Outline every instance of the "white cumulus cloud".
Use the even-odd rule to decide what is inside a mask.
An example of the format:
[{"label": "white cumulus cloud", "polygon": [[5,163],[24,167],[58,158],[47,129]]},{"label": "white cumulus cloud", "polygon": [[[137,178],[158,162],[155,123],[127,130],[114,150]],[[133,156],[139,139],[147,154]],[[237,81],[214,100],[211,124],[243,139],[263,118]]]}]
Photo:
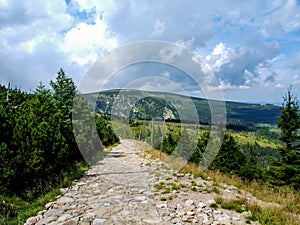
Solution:
[{"label": "white cumulus cloud", "polygon": [[67,32],[64,38],[64,43],[62,47],[64,51],[68,54],[72,62],[76,62],[80,65],[90,64],[96,61],[99,56],[103,50],[107,50],[107,51],[111,50],[117,46],[117,38],[110,38],[107,32],[107,27],[105,23],[101,20],[97,19],[94,24],[79,23],[76,27],[73,28]]}]

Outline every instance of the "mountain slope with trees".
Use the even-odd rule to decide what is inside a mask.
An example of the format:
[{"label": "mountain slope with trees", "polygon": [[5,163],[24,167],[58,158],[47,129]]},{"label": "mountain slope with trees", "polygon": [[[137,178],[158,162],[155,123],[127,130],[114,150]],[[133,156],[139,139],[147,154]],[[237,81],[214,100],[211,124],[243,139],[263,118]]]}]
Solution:
[{"label": "mountain slope with trees", "polygon": [[[144,119],[157,117],[161,117],[162,108],[167,108],[170,112],[166,118],[168,121],[177,122],[189,122],[190,117],[184,118],[179,118],[178,110],[184,111],[189,110],[193,107],[195,107],[199,116],[199,122],[202,124],[210,124],[211,119],[209,104],[207,99],[186,96],[169,93],[128,90],[110,90],[106,91],[103,91],[99,93],[94,93],[84,94],[90,103],[94,105],[96,111],[102,113],[109,114],[113,113],[117,116],[130,116],[121,114],[122,110],[112,112],[113,105],[121,105],[125,107],[134,107],[140,114],[130,114],[131,118],[138,119]],[[239,131],[246,131],[255,129],[256,125],[263,124],[276,125],[278,116],[280,116],[280,107],[270,104],[254,104],[225,101],[227,117],[227,128]],[[137,104],[133,106],[126,105],[130,102],[134,102]],[[144,111],[138,110],[138,109],[142,107]],[[148,107],[152,105],[156,107]]]}]

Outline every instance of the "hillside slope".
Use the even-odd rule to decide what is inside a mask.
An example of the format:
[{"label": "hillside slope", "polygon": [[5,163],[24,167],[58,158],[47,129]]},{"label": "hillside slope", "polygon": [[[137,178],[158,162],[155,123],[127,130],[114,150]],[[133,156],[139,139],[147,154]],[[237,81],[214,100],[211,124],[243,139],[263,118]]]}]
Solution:
[{"label": "hillside slope", "polygon": [[[165,118],[172,121],[189,121],[189,116],[179,118],[179,111],[187,111],[195,107],[198,113],[200,123],[205,124],[210,124],[211,113],[207,99],[183,96],[169,93],[155,92],[150,92],[131,90],[111,90],[98,93],[85,94],[85,96],[94,107],[97,112],[111,114],[115,114],[115,116],[128,117],[139,119],[147,119],[155,117],[162,117],[163,110],[166,109]],[[226,101],[227,123],[230,124],[256,125],[263,124],[275,125],[277,122],[277,118],[280,114],[280,110],[278,106],[267,104],[254,104],[234,102]],[[116,108],[116,106],[122,107],[124,108]]]}]

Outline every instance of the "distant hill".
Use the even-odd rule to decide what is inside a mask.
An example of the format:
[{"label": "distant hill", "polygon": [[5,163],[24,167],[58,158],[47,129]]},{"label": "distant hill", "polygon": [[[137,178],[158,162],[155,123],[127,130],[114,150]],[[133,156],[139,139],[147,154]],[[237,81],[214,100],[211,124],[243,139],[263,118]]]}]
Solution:
[{"label": "distant hill", "polygon": [[[191,107],[195,107],[199,116],[200,123],[205,124],[210,124],[211,113],[209,107],[208,100],[206,99],[186,96],[169,93],[157,92],[151,92],[132,90],[110,90],[97,93],[84,94],[89,101],[95,107],[95,111],[102,113],[111,114],[115,116],[138,119],[146,119],[148,120],[155,117],[163,117],[169,121],[180,122],[189,122],[189,115],[184,113],[183,118],[180,118],[180,112],[187,112],[187,110],[191,110]],[[226,101],[227,123],[228,128],[242,130],[248,127],[254,126],[262,124],[275,125],[280,114],[280,107],[270,104],[254,104]]]}]

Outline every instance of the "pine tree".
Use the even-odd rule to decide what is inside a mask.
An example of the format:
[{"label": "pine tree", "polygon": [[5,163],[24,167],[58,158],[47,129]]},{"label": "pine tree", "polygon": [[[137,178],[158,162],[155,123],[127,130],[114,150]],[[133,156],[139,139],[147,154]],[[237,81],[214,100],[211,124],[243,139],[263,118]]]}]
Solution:
[{"label": "pine tree", "polygon": [[204,153],[206,149],[209,138],[210,132],[206,131],[199,137],[198,142],[196,148],[195,148],[192,156],[189,161],[192,162],[196,163],[198,165],[200,163],[204,156]]},{"label": "pine tree", "polygon": [[258,149],[262,150],[260,148],[260,147],[256,141],[254,144],[248,144],[244,146],[244,150],[243,152],[247,159],[247,163],[241,168],[239,172],[239,176],[245,181],[262,180],[264,180],[266,178],[265,176],[263,167],[258,163]]},{"label": "pine tree", "polygon": [[299,107],[297,99],[291,92],[293,88],[289,87],[287,94],[284,98],[284,102],[281,108],[281,115],[278,120],[278,126],[282,132],[280,140],[284,142],[285,146],[278,148],[281,156],[281,160],[276,160],[274,159],[272,168],[271,169],[271,173],[275,179],[272,181],[276,184],[285,185],[290,185],[298,189],[300,188],[300,157],[299,150],[297,150],[297,141],[299,141],[299,136],[298,131],[300,127],[300,122]]},{"label": "pine tree", "polygon": [[225,133],[223,142],[219,152],[218,153],[216,157],[212,163],[209,167],[211,169],[219,170],[222,172],[230,174],[239,174],[240,169],[247,163],[246,158],[242,152],[240,150],[239,146],[232,136],[228,134],[226,134]]},{"label": "pine tree", "polygon": [[292,147],[293,142],[294,142],[299,139],[298,130],[300,126],[299,105],[296,97],[292,95],[291,90],[292,92],[292,88],[291,86],[288,90],[287,94],[284,98],[284,102],[281,108],[280,107],[281,113],[282,115],[279,117],[278,122],[278,127],[282,130],[282,134],[280,138],[286,145],[287,149],[291,149]]},{"label": "pine tree", "polygon": [[61,132],[66,140],[68,144],[69,148],[69,157],[70,161],[77,160],[82,160],[82,157],[78,149],[75,138],[73,133],[72,122],[73,99],[76,93],[76,86],[71,78],[67,77],[62,67],[57,73],[56,80],[50,82],[51,88],[52,86],[53,98],[55,99],[55,103],[58,109],[62,111],[63,119],[57,124],[60,128]]}]

